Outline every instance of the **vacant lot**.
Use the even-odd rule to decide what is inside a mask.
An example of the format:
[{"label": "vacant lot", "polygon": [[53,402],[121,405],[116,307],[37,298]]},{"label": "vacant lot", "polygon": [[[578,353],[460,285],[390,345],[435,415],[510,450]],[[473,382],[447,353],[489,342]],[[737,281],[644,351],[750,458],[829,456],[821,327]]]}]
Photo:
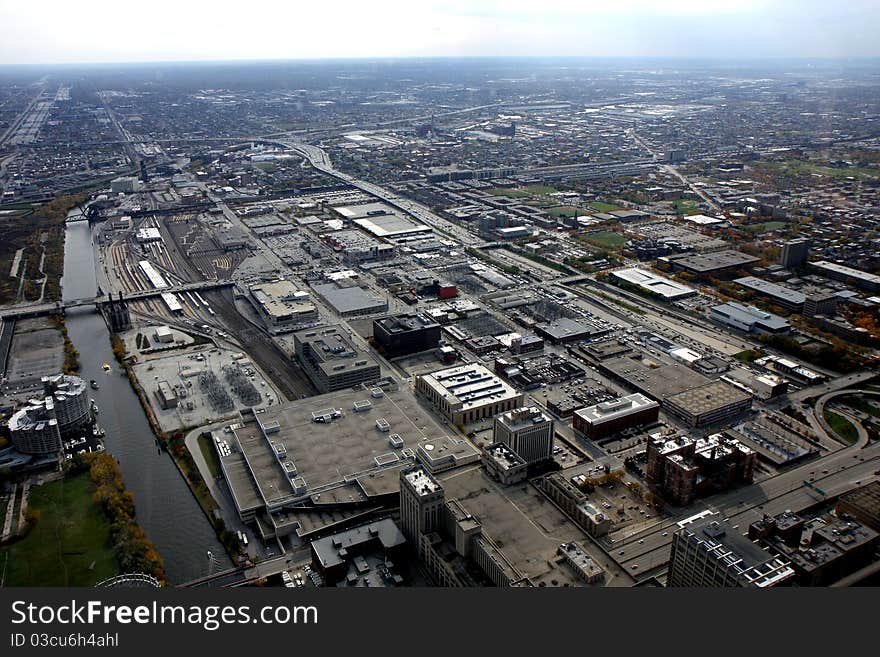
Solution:
[{"label": "vacant lot", "polygon": [[0,548],[0,572],[5,571],[4,586],[91,586],[118,573],[119,568],[111,546],[109,522],[92,499],[94,487],[87,472],[30,489],[28,512],[35,520],[35,525],[24,539]]}]

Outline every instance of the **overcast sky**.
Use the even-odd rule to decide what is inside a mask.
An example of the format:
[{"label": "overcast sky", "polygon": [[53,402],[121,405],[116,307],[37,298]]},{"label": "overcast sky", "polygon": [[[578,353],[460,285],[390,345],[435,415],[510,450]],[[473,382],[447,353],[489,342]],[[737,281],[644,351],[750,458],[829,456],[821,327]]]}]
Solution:
[{"label": "overcast sky", "polygon": [[542,55],[711,57],[716,58],[769,57],[851,57],[880,56],[880,0],[335,0],[243,0],[0,0],[0,64],[364,57]]}]

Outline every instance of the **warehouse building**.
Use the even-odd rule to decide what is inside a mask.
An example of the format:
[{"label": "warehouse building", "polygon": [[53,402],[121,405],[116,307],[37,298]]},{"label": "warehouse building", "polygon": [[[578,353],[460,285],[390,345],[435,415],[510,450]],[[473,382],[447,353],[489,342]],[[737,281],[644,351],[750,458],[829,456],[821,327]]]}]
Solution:
[{"label": "warehouse building", "polygon": [[690,389],[668,397],[663,400],[663,407],[691,427],[701,427],[729,421],[751,410],[751,395],[737,389],[721,381],[716,381]]},{"label": "warehouse building", "polygon": [[730,302],[710,308],[709,318],[721,324],[743,331],[751,333],[779,335],[786,334],[791,331],[791,326],[784,318],[765,312],[753,306],[747,306],[734,302]]},{"label": "warehouse building", "polygon": [[659,259],[663,261],[668,261],[674,272],[683,271],[697,276],[715,274],[744,267],[759,262],[759,258],[733,250],[723,250],[718,252],[696,255],[671,256]]},{"label": "warehouse building", "polygon": [[752,276],[739,278],[733,281],[737,284],[768,299],[777,305],[787,310],[794,312],[802,312],[805,301],[805,296],[802,292]]},{"label": "warehouse building", "polygon": [[276,334],[293,331],[301,327],[304,323],[317,320],[318,312],[314,304],[309,301],[309,293],[300,290],[290,280],[279,280],[251,286],[249,290],[251,300],[270,333]]},{"label": "warehouse building", "polygon": [[673,301],[697,295],[697,290],[672,280],[638,268],[630,268],[611,272],[611,277],[622,283],[632,285],[649,294],[660,298],[666,301]]}]

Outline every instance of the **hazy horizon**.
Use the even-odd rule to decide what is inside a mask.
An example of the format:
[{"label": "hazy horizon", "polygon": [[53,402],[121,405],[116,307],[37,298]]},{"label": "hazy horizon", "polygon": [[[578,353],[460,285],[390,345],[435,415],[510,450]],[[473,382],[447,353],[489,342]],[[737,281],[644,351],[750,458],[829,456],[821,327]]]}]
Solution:
[{"label": "hazy horizon", "polygon": [[0,2],[0,65],[118,64],[377,59],[518,57],[565,58],[753,60],[870,59],[880,56],[880,15],[873,0],[856,0],[835,6],[818,0],[719,0],[709,3],[696,0],[617,0],[614,4],[552,0],[536,3],[519,0],[428,0],[416,4],[400,0],[379,0],[367,6],[348,1],[318,6],[276,6],[272,3],[252,3],[246,12],[230,0],[190,3],[156,0],[148,5],[124,5],[106,0],[92,0],[60,6],[47,0],[24,3]]}]

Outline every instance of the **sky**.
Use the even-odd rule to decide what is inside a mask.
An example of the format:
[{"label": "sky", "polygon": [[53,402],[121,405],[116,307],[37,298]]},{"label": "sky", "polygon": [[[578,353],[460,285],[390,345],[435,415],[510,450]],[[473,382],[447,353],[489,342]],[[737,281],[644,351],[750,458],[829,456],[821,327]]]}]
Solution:
[{"label": "sky", "polygon": [[249,0],[0,0],[0,64],[40,64],[63,63],[381,57],[473,56],[569,56],[715,58],[730,59],[780,57],[880,57],[880,0],[331,0]]}]

